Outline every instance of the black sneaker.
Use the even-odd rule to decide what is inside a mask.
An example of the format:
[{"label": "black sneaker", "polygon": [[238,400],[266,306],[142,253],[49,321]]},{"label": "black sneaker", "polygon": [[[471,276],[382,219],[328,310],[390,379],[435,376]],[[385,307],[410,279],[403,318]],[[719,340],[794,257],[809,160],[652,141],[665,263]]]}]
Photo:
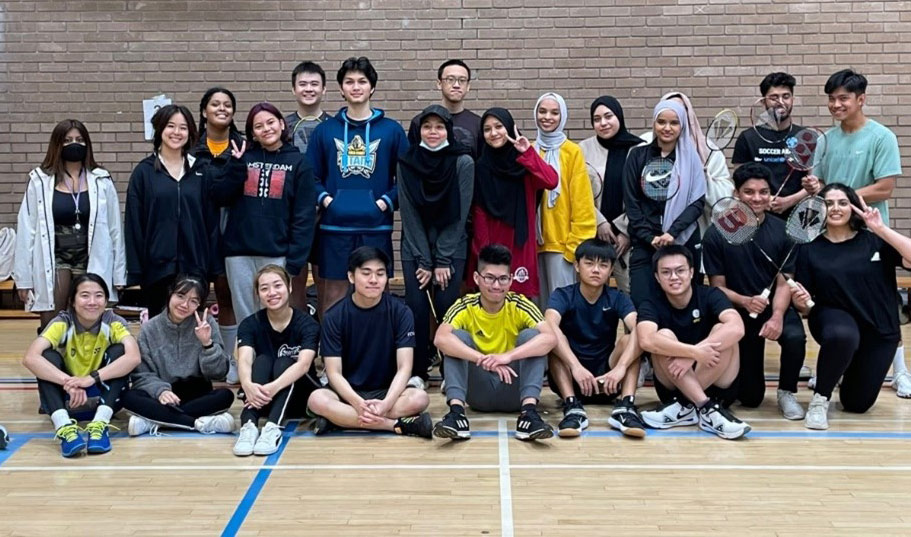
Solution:
[{"label": "black sneaker", "polygon": [[432,421],[429,414],[425,412],[414,416],[404,417],[398,419],[394,428],[395,433],[401,435],[414,436],[428,439],[432,437]]},{"label": "black sneaker", "polygon": [[316,436],[322,435],[339,428],[326,418],[321,416],[317,416],[314,421],[312,427],[312,433]]},{"label": "black sneaker", "polygon": [[615,404],[614,408],[608,420],[609,425],[614,428],[619,430],[624,435],[637,438],[642,438],[646,436],[646,426],[639,414],[638,410],[629,396],[627,396]]},{"label": "black sneaker", "polygon": [[580,436],[582,430],[588,428],[589,422],[586,412],[581,402],[575,397],[569,397],[563,403],[563,410],[564,416],[558,426],[558,433],[560,437],[576,437]]},{"label": "black sneaker", "polygon": [[451,411],[445,415],[443,419],[435,424],[432,432],[433,436],[440,438],[463,440],[469,439],[471,435],[470,433],[469,422],[465,414]]},{"label": "black sneaker", "polygon": [[517,420],[516,431],[515,435],[518,440],[539,440],[551,438],[553,435],[553,428],[541,418],[536,409],[531,409],[521,413]]},{"label": "black sneaker", "polygon": [[6,449],[9,442],[9,437],[6,429],[0,424],[0,449]]}]

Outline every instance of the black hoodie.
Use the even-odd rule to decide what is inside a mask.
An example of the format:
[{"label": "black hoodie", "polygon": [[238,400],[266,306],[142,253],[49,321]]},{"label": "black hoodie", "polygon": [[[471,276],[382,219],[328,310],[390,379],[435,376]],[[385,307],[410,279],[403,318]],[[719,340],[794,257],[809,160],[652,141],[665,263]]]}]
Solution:
[{"label": "black hoodie", "polygon": [[207,200],[206,179],[199,160],[195,162],[179,181],[175,181],[161,163],[156,170],[157,155],[153,154],[142,160],[133,170],[128,187],[125,211],[125,239],[127,263],[128,285],[149,285],[181,272],[209,276],[213,274],[217,256],[218,230],[218,209]]},{"label": "black hoodie", "polygon": [[224,256],[247,256],[286,257],[286,269],[294,276],[298,275],[307,262],[314,232],[316,196],[312,170],[305,157],[291,144],[285,143],[275,152],[268,151],[256,144],[246,150],[241,159],[231,158],[225,165],[215,160],[210,167],[209,195],[214,203],[230,208],[223,238]]}]

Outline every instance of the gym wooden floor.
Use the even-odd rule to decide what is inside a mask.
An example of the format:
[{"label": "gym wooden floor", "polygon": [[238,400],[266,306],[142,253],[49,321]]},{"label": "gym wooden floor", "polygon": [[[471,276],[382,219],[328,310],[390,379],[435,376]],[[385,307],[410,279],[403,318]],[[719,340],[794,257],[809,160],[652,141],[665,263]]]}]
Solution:
[{"label": "gym wooden floor", "polygon": [[[693,427],[651,432],[642,442],[622,437],[605,424],[610,408],[588,407],[592,427],[579,439],[523,444],[512,437],[515,415],[472,415],[473,439],[463,443],[352,432],[314,438],[304,426],[288,426],[279,452],[267,458],[235,458],[231,453],[234,436],[168,432],[169,436],[128,439],[122,413],[111,454],[67,460],[61,458],[48,418],[36,414],[38,399],[33,381],[18,360],[35,332],[34,320],[0,320],[0,420],[14,437],[8,451],[0,451],[0,535],[187,535],[426,536],[751,535],[784,536],[831,535],[911,535],[911,463],[907,462],[911,426],[911,401],[900,401],[886,385],[873,411],[861,416],[832,411],[829,432],[808,431],[801,422],[787,422],[778,416],[772,382],[760,410],[733,409],[754,428],[747,439],[726,442]],[[554,426],[561,416],[552,393],[545,389],[542,406]],[[445,404],[438,388],[431,389],[433,417],[440,418]],[[643,388],[637,401],[647,409],[656,401],[652,388]],[[777,347],[769,346],[767,372],[776,373]],[[811,342],[807,363],[813,367],[817,349]],[[810,393],[802,386],[798,399],[806,405]],[[911,329],[904,327],[905,341],[911,341]]]}]

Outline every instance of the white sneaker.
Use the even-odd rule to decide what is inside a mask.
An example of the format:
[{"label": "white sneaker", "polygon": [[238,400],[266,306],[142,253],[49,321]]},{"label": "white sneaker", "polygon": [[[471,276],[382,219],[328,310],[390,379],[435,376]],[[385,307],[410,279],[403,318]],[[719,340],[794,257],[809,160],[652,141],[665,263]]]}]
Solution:
[{"label": "white sneaker", "polygon": [[698,411],[699,427],[703,430],[712,433],[724,439],[736,439],[742,437],[752,430],[749,425],[736,418],[729,410],[724,408],[720,402],[712,401]]},{"label": "white sneaker", "polygon": [[809,404],[805,419],[805,427],[811,429],[823,430],[828,429],[828,422],[827,415],[830,401],[820,394],[814,394]]},{"label": "white sneaker", "polygon": [[131,415],[128,424],[128,433],[130,437],[139,436],[150,432],[155,425],[150,421],[135,415]]},{"label": "white sneaker", "polygon": [[235,421],[233,416],[228,411],[224,413],[198,418],[195,423],[196,430],[203,434],[230,433],[234,431],[235,427]]},{"label": "white sneaker", "polygon": [[657,429],[665,429],[678,426],[685,426],[699,424],[699,418],[695,407],[691,404],[684,406],[675,399],[671,403],[650,411],[642,411],[640,414],[643,420],[649,427]]},{"label": "white sneaker", "polygon": [[809,379],[809,378],[813,377],[812,371],[810,367],[806,365],[803,365],[800,370],[799,374],[799,378],[805,378]]},{"label": "white sneaker", "polygon": [[797,420],[805,418],[805,411],[796,399],[796,394],[786,390],[779,389],[777,392],[777,401],[779,410],[784,418],[790,420]]},{"label": "white sneaker", "polygon": [[229,364],[229,370],[226,376],[225,382],[228,384],[239,384],[239,379],[236,359],[231,356]]},{"label": "white sneaker", "polygon": [[271,455],[277,451],[281,442],[282,432],[280,427],[274,423],[268,422],[263,428],[261,433],[253,449],[253,453],[260,456]]},{"label": "white sneaker", "polygon": [[406,386],[416,388],[422,390],[426,390],[426,385],[424,381],[421,377],[417,376],[412,376],[407,382]]},{"label": "white sneaker", "polygon": [[816,385],[816,378],[817,377],[814,376],[810,377],[807,383],[807,387],[812,390],[813,389],[815,389]]},{"label": "white sneaker", "polygon": [[238,437],[233,449],[234,456],[251,456],[254,452],[254,447],[257,442],[259,435],[259,431],[256,426],[252,421],[247,421],[240,429]]},{"label": "white sneaker", "polygon": [[890,386],[897,392],[896,395],[901,398],[911,398],[911,374],[907,371],[902,371],[894,376]]}]

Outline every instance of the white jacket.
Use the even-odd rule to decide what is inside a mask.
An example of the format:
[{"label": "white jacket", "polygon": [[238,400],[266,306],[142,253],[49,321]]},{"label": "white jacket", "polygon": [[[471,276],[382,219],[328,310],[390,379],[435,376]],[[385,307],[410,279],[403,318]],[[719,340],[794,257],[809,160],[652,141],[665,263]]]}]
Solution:
[{"label": "white jacket", "polygon": [[[29,173],[29,182],[18,215],[15,258],[13,276],[18,289],[32,289],[35,299],[29,311],[53,311],[64,307],[54,303],[55,266],[54,245],[53,193],[55,186],[55,178],[46,174],[38,167]],[[89,258],[87,271],[98,274],[106,281],[111,293],[111,301],[116,302],[118,298],[115,286],[126,286],[125,252],[118,196],[111,175],[101,167],[86,173],[90,206],[88,237]]]}]

